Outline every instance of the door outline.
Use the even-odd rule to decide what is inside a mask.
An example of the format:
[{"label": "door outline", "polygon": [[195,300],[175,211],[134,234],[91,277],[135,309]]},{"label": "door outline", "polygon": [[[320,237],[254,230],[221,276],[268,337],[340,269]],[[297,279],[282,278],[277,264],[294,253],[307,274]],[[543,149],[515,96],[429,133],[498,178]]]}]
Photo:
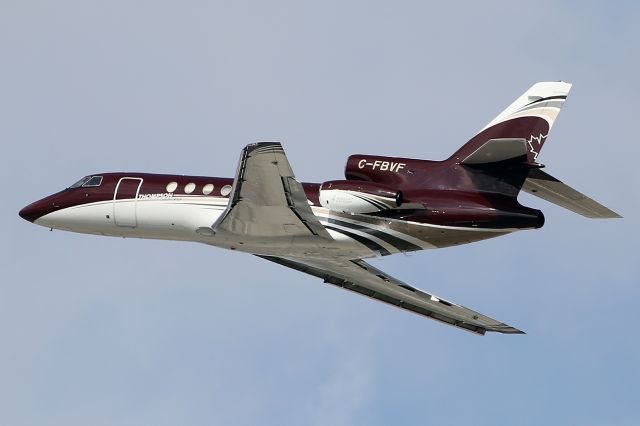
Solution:
[{"label": "door outline", "polygon": [[[142,178],[134,177],[122,177],[118,182],[114,191],[113,202],[113,210],[114,224],[117,226],[124,227],[133,228],[137,227],[137,204],[138,196],[143,180]],[[120,207],[120,215],[117,214],[117,196],[120,185],[123,181],[127,181],[128,180],[135,180],[139,181],[133,200],[133,215],[127,215],[127,212]],[[119,215],[121,219],[121,223],[118,223],[118,219]],[[129,223],[125,223],[128,221],[125,219],[129,219]]]}]

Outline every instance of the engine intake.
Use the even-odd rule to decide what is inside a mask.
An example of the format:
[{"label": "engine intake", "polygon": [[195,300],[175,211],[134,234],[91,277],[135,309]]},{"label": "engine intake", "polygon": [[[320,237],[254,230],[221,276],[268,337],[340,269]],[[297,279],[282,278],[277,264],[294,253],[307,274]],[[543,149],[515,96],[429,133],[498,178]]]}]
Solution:
[{"label": "engine intake", "polygon": [[397,208],[403,203],[403,196],[402,192],[381,184],[365,181],[336,180],[323,183],[320,188],[319,199],[322,206],[331,210],[347,213],[370,213]]}]

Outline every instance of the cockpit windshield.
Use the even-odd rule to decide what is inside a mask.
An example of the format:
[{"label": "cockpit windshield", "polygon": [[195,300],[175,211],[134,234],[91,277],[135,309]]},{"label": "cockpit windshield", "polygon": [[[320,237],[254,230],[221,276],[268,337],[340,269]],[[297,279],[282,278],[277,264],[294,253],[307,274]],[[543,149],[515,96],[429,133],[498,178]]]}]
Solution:
[{"label": "cockpit windshield", "polygon": [[81,179],[69,187],[69,189],[72,189],[82,187],[96,187],[101,185],[102,181],[102,176],[86,176]]},{"label": "cockpit windshield", "polygon": [[69,187],[71,189],[77,188],[82,186],[85,183],[91,178],[91,176],[87,176],[85,177],[84,177]]}]

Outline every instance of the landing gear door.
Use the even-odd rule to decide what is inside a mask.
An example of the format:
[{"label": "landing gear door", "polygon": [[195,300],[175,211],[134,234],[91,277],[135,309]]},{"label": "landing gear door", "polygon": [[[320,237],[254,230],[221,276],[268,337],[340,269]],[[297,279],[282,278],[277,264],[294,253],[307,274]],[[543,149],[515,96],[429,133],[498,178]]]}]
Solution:
[{"label": "landing gear door", "polygon": [[142,184],[143,180],[142,178],[134,178],[124,177],[126,178],[121,178],[116,187],[114,194],[113,209],[114,221],[117,226],[135,228],[137,225],[137,219],[136,212],[138,193]]}]

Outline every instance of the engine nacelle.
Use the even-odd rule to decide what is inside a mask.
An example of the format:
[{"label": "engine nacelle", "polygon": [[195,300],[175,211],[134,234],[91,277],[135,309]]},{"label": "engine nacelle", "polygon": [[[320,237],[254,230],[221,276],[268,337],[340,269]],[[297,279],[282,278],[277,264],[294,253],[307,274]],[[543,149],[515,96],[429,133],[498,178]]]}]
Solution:
[{"label": "engine nacelle", "polygon": [[347,213],[370,213],[397,208],[402,204],[403,200],[402,192],[381,184],[365,181],[357,181],[340,180],[336,181],[329,181],[322,184],[319,193],[319,199],[322,206],[331,210]]}]

